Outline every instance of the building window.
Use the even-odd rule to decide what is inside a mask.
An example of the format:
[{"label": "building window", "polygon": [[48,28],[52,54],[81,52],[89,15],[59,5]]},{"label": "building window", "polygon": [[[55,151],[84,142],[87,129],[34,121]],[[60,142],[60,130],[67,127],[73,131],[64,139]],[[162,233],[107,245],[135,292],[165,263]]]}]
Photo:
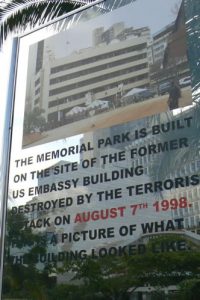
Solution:
[{"label": "building window", "polygon": [[89,64],[95,62],[105,59],[112,58],[110,57],[119,56],[128,53],[136,51],[140,51],[146,49],[147,47],[147,43],[144,43],[129,47],[128,47],[118,50],[109,52],[99,55],[95,56],[82,60],[75,61],[75,62],[62,65],[51,68],[51,74],[53,74],[66,70],[73,68],[78,67]]}]

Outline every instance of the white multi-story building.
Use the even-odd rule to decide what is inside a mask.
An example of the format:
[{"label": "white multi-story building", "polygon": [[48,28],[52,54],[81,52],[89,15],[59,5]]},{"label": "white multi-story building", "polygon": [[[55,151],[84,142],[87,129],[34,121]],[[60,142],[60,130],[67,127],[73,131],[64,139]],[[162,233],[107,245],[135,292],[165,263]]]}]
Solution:
[{"label": "white multi-story building", "polygon": [[[36,59],[36,71],[32,79],[32,94],[30,97],[31,105],[28,106],[32,109],[37,106],[45,110],[45,119],[50,122],[59,121],[75,106],[84,106],[90,100],[102,99],[110,101],[111,103],[115,102],[119,92],[124,94],[136,87],[149,87],[149,73],[148,46],[150,38],[150,30],[146,27],[137,29],[129,28],[124,28],[123,22],[111,26],[106,32],[103,28],[98,28],[93,31],[93,42],[94,46],[77,51],[66,57],[55,59],[53,53],[46,50],[45,41],[38,44]],[[48,58],[48,64],[45,62]]]}]

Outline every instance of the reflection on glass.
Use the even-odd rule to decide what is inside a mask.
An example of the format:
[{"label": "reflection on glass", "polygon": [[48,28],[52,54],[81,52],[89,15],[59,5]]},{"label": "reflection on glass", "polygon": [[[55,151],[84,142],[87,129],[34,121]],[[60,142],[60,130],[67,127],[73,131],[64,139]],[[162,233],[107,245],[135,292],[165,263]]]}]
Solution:
[{"label": "reflection on glass", "polygon": [[[185,33],[183,2],[175,1],[175,13],[163,23],[154,24],[147,18],[136,18],[138,11],[150,4],[149,0],[136,1],[108,13],[103,10],[92,20],[93,8],[89,8],[86,15],[91,15],[91,20],[81,22],[65,31],[48,38],[38,38],[37,43],[27,45],[29,50],[26,86],[22,90],[19,84],[25,73],[21,63],[17,78],[12,153],[11,161],[4,271],[3,299],[107,299],[195,299],[199,293],[199,245],[200,241],[199,216],[199,103],[192,103],[190,74]],[[172,81],[179,86],[181,93],[177,109],[170,110],[168,106]],[[160,11],[153,8],[161,2],[151,0],[152,12]],[[177,46],[178,36],[182,42],[182,47]],[[25,55],[19,54],[19,63]],[[113,1],[106,1],[108,7]],[[24,108],[20,104],[24,98]],[[167,4],[169,11],[173,8]]]},{"label": "reflection on glass", "polygon": [[[172,4],[167,6],[169,17],[163,22],[158,21],[160,12],[157,8],[159,1],[152,1],[149,8],[154,16],[148,15],[143,18],[137,17],[147,2],[143,0],[142,2],[136,1],[129,5],[128,16],[123,7],[109,13],[109,19],[107,13],[92,20],[32,45],[29,52],[29,60],[28,75],[26,93],[26,104],[25,108],[23,146],[40,144],[64,137],[116,124],[125,122],[168,110],[186,106],[192,104],[191,93],[191,84],[190,71],[187,56],[187,51],[184,8],[183,2],[177,1],[175,9]],[[81,32],[87,32],[87,36],[81,36]],[[37,118],[33,117],[37,113]]]}]

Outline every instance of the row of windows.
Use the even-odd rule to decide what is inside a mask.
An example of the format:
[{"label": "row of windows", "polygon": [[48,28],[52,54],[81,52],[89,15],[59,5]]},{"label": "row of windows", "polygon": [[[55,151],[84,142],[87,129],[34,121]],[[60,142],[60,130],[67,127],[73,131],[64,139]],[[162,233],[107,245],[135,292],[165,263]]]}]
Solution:
[{"label": "row of windows", "polygon": [[190,228],[197,226],[199,226],[200,225],[199,220],[199,216],[195,216],[195,219],[194,217],[186,218],[184,219],[185,225],[185,227],[186,229],[192,227]]},{"label": "row of windows", "polygon": [[[48,107],[54,107],[58,105],[73,101],[80,99],[84,99],[86,94],[86,92],[82,92],[82,93],[75,94],[70,96],[61,98],[56,100],[51,101],[48,103]],[[95,94],[100,92],[104,92],[111,89],[116,88],[123,82],[119,81],[111,84],[106,85],[96,88],[90,90],[91,93]],[[148,73],[140,75],[139,75],[133,78],[128,79],[123,81],[124,86],[125,85],[140,81],[141,80],[148,79]],[[143,85],[141,86],[136,86],[142,88],[143,86]]]},{"label": "row of windows", "polygon": [[134,46],[127,47],[119,50],[114,51],[110,51],[110,52],[94,56],[84,59],[70,63],[69,63],[51,68],[51,74],[53,74],[69,69],[82,66],[91,63],[99,61],[103,59],[106,59],[111,58],[117,56],[135,51],[140,51],[146,48],[147,47],[147,43],[144,43]]},{"label": "row of windows", "polygon": [[200,168],[200,161],[198,160],[194,161],[191,161],[184,165],[179,169],[177,169],[175,173],[173,170],[172,175],[172,176],[181,177],[179,176],[184,176],[190,174],[192,174],[196,172],[199,172]]},{"label": "row of windows", "polygon": [[40,86],[39,88],[35,90],[35,96],[39,94],[40,92]]},{"label": "row of windows", "polygon": [[154,52],[158,52],[159,51],[164,50],[165,46],[165,44],[163,44],[158,47],[154,49]]},{"label": "row of windows", "polygon": [[97,83],[99,83],[106,80],[113,79],[113,78],[127,74],[129,74],[132,72],[133,72],[145,69],[148,67],[148,64],[146,63],[132,67],[124,69],[110,73],[106,74],[90,79],[89,79],[69,85],[60,87],[49,91],[49,96],[57,95],[57,94],[69,91],[82,87]]},{"label": "row of windows", "polygon": [[[179,211],[177,210],[174,211],[174,217],[179,217],[177,216],[182,217],[183,217],[187,216],[192,215],[194,214],[194,208],[192,207],[188,208],[180,208]],[[199,208],[195,210],[195,214],[197,213],[199,213]]]},{"label": "row of windows", "polygon": [[197,188],[188,189],[181,193],[177,193],[177,196],[175,197],[179,198],[185,196],[187,197],[188,201],[193,202],[199,200],[200,200],[200,189],[199,187],[195,187]]},{"label": "row of windows", "polygon": [[37,87],[40,83],[40,78],[38,78],[35,82],[35,87]]},{"label": "row of windows", "polygon": [[138,55],[123,59],[117,61],[104,64],[90,68],[82,70],[82,71],[75,72],[71,74],[66,75],[57,77],[50,80],[50,85],[62,82],[68,80],[73,79],[89,74],[97,72],[110,68],[118,66],[136,61],[139,63],[139,60],[144,59],[147,57],[146,53],[143,53]]}]

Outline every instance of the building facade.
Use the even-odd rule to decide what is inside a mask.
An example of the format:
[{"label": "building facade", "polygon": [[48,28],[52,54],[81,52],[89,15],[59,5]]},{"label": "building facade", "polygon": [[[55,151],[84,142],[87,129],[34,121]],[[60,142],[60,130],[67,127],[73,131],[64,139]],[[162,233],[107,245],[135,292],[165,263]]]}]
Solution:
[{"label": "building facade", "polygon": [[[136,87],[149,87],[149,73],[148,46],[150,38],[150,33],[147,27],[134,30],[133,28],[125,28],[123,23],[117,23],[107,30],[100,28],[94,29],[92,38],[93,43],[92,47],[81,49],[64,58],[55,59],[52,52],[45,51],[45,44],[43,47],[42,42],[38,44],[36,63],[36,71],[32,80],[34,83],[30,98],[32,110],[36,105],[45,110],[44,114],[47,122],[53,122],[60,121],[73,107],[80,106],[84,106],[94,100],[105,100],[110,101],[111,105],[115,103],[119,94],[124,94]],[[46,58],[50,60],[49,66],[45,65]]]}]

